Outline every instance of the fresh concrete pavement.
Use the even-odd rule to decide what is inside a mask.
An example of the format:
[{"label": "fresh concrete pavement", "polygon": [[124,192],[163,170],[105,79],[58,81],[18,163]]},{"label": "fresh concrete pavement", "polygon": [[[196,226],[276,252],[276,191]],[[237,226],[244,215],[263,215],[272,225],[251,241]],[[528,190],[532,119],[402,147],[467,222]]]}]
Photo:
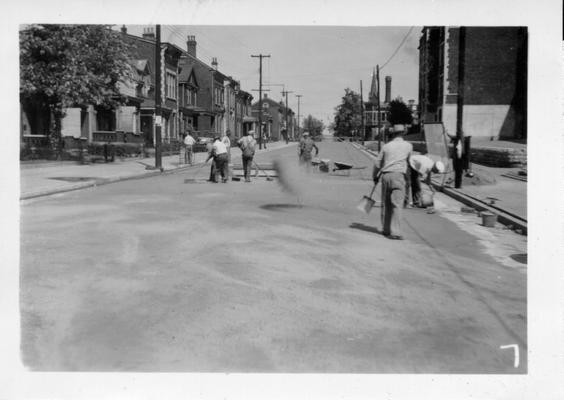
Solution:
[{"label": "fresh concrete pavement", "polygon": [[[233,182],[226,184],[184,183],[187,177],[205,178],[209,171],[195,167],[171,173],[24,201],[21,207],[21,278],[22,360],[32,370],[93,371],[434,373],[523,373],[527,372],[526,238],[500,226],[492,229],[481,226],[476,215],[460,213],[460,203],[438,193],[436,215],[415,209],[405,211],[404,241],[391,241],[379,234],[379,208],[366,216],[354,207],[370,188],[371,160],[347,143],[321,142],[321,157],[356,165],[349,176],[312,172],[301,201],[260,177],[251,183]],[[294,144],[270,147],[256,156],[260,164],[278,158],[296,160]],[[520,349],[520,365],[515,369],[513,350],[499,347],[515,344]]]}]

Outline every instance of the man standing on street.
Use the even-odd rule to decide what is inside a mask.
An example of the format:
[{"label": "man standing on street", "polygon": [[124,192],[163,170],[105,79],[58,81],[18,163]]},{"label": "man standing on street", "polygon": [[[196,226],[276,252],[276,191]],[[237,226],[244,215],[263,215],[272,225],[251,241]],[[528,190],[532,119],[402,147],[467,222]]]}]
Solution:
[{"label": "man standing on street", "polygon": [[250,129],[247,134],[240,139],[237,143],[242,152],[242,161],[244,173],[245,182],[250,182],[250,176],[251,168],[256,147],[256,142],[254,138],[254,131]]},{"label": "man standing on street", "polygon": [[403,136],[405,129],[403,125],[395,125],[392,133],[393,139],[382,147],[375,164],[373,174],[373,179],[376,184],[381,177],[382,184],[382,203],[381,214],[383,234],[392,239],[403,239],[400,228],[401,214],[405,197],[406,183],[406,176],[408,164],[408,159],[412,151],[412,145],[404,140]]},{"label": "man standing on street", "polygon": [[188,164],[192,165],[193,161],[193,146],[195,143],[195,139],[191,136],[190,131],[191,130],[187,130],[186,135],[184,139],[185,153],[185,163]]},{"label": "man standing on street", "polygon": [[211,152],[206,160],[206,162],[213,157],[215,164],[216,171],[213,177],[212,176],[212,181],[217,183],[217,173],[218,171],[221,175],[223,183],[227,183],[228,179],[227,168],[227,161],[228,159],[227,154],[227,150],[225,144],[221,141],[219,137],[216,137],[212,146]]},{"label": "man standing on street", "polygon": [[224,143],[226,147],[228,160],[227,161],[227,171],[228,175],[226,176],[230,177],[231,175],[230,167],[231,163],[231,150],[230,152],[231,146],[230,134],[231,135],[229,128],[226,133],[222,133],[221,138],[222,143]]},{"label": "man standing on street", "polygon": [[300,142],[299,148],[300,164],[305,166],[308,172],[309,172],[311,168],[312,154],[314,147],[316,152],[315,156],[317,157],[319,150],[312,139],[307,131],[303,133],[303,138]]},{"label": "man standing on street", "polygon": [[427,156],[423,155],[411,155],[409,158],[409,176],[412,199],[414,205],[420,208],[424,208],[430,205],[425,203],[422,198],[421,179],[427,185],[433,194],[436,192],[431,184],[431,177],[432,173],[437,173],[442,174],[445,170],[445,166],[441,161],[433,162],[433,160]]}]

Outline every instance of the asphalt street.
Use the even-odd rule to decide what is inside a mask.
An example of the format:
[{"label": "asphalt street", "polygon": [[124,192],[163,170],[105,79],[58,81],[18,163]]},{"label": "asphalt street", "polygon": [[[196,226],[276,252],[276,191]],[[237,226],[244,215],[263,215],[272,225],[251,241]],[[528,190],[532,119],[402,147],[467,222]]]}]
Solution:
[{"label": "asphalt street", "polygon": [[[527,310],[526,237],[500,227],[484,228],[476,216],[460,213],[460,203],[438,194],[435,215],[418,209],[405,210],[404,241],[392,241],[380,235],[379,207],[366,216],[356,209],[357,202],[371,190],[371,160],[347,143],[321,142],[320,157],[355,165],[350,174],[313,172],[301,181],[301,198],[281,190],[277,182],[255,177],[251,183],[233,182],[216,184],[204,182],[210,170],[197,167],[171,174],[124,182],[22,202],[20,288],[22,359],[30,369],[44,371],[292,372],[382,373],[527,373]],[[298,163],[295,145],[257,155],[259,164],[279,159]],[[520,364],[515,368],[515,354],[512,345],[520,352]]]}]

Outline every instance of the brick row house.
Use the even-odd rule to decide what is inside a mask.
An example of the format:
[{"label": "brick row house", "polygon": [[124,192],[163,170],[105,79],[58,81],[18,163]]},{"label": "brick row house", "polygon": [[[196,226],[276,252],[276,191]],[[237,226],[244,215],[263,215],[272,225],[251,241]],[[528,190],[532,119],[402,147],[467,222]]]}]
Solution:
[{"label": "brick row house", "polygon": [[[212,137],[228,130],[236,139],[251,129],[255,129],[256,119],[252,117],[251,107],[253,96],[241,89],[239,82],[219,71],[217,59],[213,58],[211,66],[196,58],[196,42],[194,36],[188,36],[185,50],[171,43],[161,42],[161,88],[162,142],[173,143],[180,140],[187,129],[191,128],[196,136]],[[120,82],[120,92],[127,96],[127,103],[115,109],[105,109],[89,105],[67,109],[62,122],[62,134],[66,148],[79,147],[84,143],[107,142],[125,142],[142,144],[146,147],[153,147],[155,143],[155,33],[150,29],[146,29],[141,37],[130,35],[123,26],[120,35],[132,48],[130,56],[131,78]],[[44,144],[48,142],[49,115],[21,107],[21,146],[31,143]]]},{"label": "brick row house", "polygon": [[[527,135],[526,128],[527,92],[527,27],[465,27],[464,56],[464,67],[463,128],[465,135],[477,138],[498,139],[525,139]],[[452,135],[456,133],[458,102],[458,61],[460,57],[460,27],[423,27],[419,48],[420,61],[419,80],[419,103],[422,122],[441,122]]]},{"label": "brick row house", "polygon": [[[262,120],[263,126],[262,133],[269,141],[275,141],[284,140],[282,133],[283,129],[287,129],[288,134],[290,139],[296,139],[297,135],[296,122],[295,114],[291,108],[286,109],[283,101],[277,102],[269,98],[267,94],[263,94],[262,107]],[[257,121],[260,108],[260,104],[258,101],[252,105],[252,112]],[[286,124],[286,118],[287,120],[287,127]]]}]

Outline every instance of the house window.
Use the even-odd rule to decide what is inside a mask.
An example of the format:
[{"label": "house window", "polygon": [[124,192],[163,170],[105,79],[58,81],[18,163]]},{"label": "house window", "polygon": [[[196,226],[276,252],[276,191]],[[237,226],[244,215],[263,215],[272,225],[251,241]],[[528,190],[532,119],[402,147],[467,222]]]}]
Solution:
[{"label": "house window", "polygon": [[176,100],[177,96],[177,87],[176,74],[168,71],[166,73],[166,95],[168,98]]},{"label": "house window", "polygon": [[115,114],[113,110],[102,109],[98,109],[96,114],[97,130],[102,131],[114,131],[116,127],[116,119]]}]

